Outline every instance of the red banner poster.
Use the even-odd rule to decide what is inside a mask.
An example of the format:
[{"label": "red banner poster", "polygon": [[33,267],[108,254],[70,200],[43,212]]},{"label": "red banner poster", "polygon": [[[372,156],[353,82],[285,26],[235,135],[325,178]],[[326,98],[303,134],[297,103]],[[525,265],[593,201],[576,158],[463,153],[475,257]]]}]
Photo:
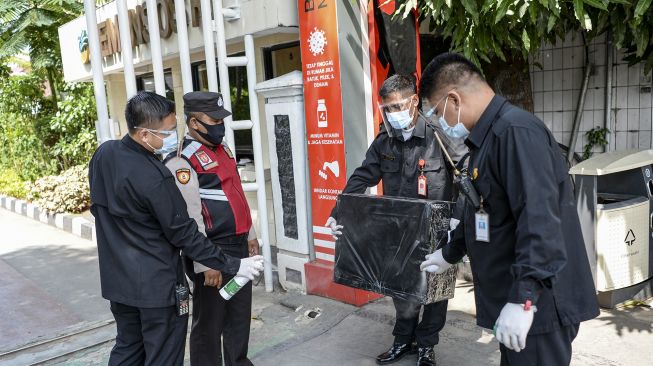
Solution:
[{"label": "red banner poster", "polygon": [[333,263],[335,254],[333,240],[324,226],[337,199],[346,183],[345,150],[343,131],[341,91],[336,0],[299,0],[300,42],[304,83],[304,97],[309,168],[311,185],[312,219],[316,257],[318,261]]}]

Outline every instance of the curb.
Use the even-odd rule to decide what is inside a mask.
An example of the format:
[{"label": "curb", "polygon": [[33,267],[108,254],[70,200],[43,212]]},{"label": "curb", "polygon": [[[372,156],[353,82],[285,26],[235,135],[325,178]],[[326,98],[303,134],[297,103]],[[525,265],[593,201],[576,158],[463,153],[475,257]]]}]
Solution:
[{"label": "curb", "polygon": [[54,214],[47,211],[34,204],[8,196],[0,194],[0,207],[4,208],[10,211],[65,231],[72,234],[88,240],[95,240],[96,235],[94,223],[82,217],[61,213]]}]

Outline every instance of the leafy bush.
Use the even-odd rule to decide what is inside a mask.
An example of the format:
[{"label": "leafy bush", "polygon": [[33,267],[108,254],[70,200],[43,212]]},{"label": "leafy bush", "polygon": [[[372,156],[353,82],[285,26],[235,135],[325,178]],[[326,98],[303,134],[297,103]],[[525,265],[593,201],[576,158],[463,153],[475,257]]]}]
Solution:
[{"label": "leafy bush", "polygon": [[27,194],[26,182],[21,179],[16,172],[10,169],[0,169],[0,193],[13,197],[18,198],[25,198]]},{"label": "leafy bush", "polygon": [[66,212],[75,213],[79,213],[87,209],[90,205],[90,194],[88,182],[88,169],[87,165],[79,165],[64,171],[61,175],[55,176],[47,176],[38,180],[34,183],[29,185],[29,192],[27,195],[27,199],[36,203],[42,208],[54,213],[61,213]]}]

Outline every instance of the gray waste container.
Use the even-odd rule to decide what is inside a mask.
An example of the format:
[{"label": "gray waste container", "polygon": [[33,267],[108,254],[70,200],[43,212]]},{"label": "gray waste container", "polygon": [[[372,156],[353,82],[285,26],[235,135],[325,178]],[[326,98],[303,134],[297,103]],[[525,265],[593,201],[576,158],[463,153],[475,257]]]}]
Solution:
[{"label": "gray waste container", "polygon": [[653,272],[652,230],[653,226],[653,150],[629,150],[604,153],[582,162],[570,168],[570,174],[574,176],[577,207],[586,247],[598,294],[599,304],[603,307],[611,308],[624,301],[634,298],[641,299],[651,296],[651,276]]}]

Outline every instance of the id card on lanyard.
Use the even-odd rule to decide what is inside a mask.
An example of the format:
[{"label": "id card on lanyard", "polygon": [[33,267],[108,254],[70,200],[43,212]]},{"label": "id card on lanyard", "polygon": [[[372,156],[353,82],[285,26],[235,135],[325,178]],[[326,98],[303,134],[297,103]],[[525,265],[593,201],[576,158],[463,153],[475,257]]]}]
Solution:
[{"label": "id card on lanyard", "polygon": [[489,243],[490,239],[490,231],[489,233],[490,221],[489,214],[484,210],[483,205],[483,199],[481,196],[481,202],[479,210],[475,213],[475,223],[476,241],[484,242]]}]

